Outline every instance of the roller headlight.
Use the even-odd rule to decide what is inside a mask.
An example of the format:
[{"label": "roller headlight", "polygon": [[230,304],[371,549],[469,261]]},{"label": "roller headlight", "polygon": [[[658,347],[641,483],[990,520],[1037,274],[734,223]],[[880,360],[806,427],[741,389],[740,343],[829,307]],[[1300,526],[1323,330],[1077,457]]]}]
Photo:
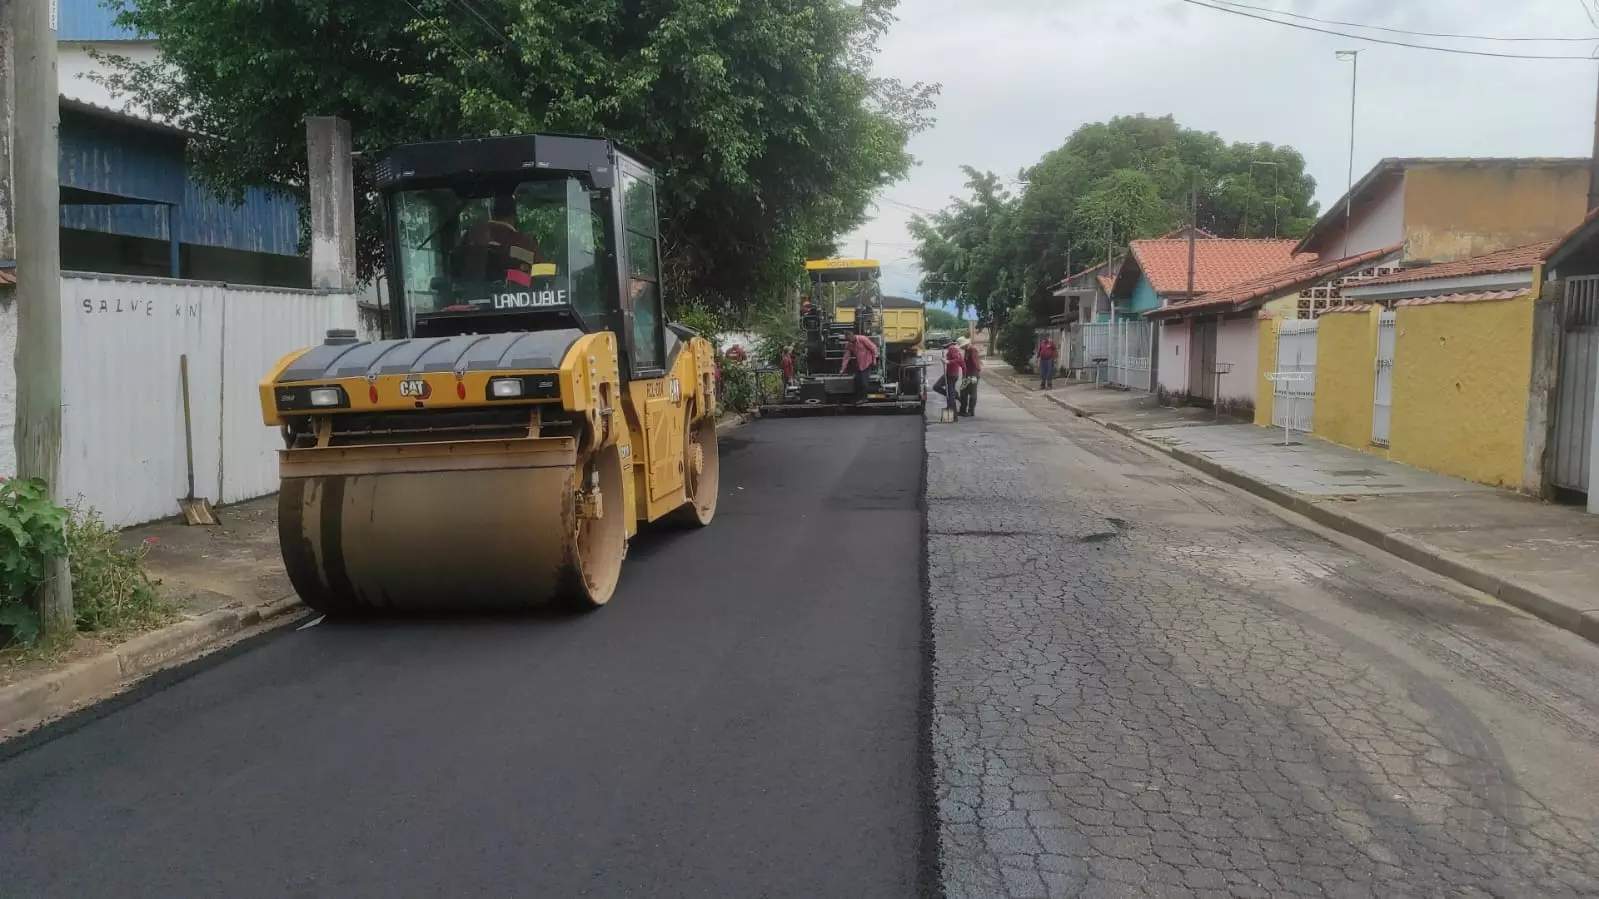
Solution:
[{"label": "roller headlight", "polygon": [[309,391],[309,399],[312,407],[338,407],[342,401],[341,391],[337,388],[325,387],[323,388],[315,388]]},{"label": "roller headlight", "polygon": [[524,393],[524,382],[520,379],[505,378],[492,381],[490,387],[492,397],[501,399],[522,397]]}]

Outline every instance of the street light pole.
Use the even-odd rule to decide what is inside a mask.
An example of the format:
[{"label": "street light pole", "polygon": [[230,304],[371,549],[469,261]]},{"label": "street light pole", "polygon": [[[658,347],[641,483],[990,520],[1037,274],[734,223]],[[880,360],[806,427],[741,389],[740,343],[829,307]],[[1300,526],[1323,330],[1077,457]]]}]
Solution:
[{"label": "street light pole", "polygon": [[1350,254],[1350,233],[1352,226],[1352,202],[1357,98],[1358,94],[1358,60],[1361,50],[1345,50],[1336,52],[1336,59],[1352,62],[1350,118],[1350,134],[1348,168],[1346,195],[1346,219],[1344,232],[1343,257],[1347,258]]}]

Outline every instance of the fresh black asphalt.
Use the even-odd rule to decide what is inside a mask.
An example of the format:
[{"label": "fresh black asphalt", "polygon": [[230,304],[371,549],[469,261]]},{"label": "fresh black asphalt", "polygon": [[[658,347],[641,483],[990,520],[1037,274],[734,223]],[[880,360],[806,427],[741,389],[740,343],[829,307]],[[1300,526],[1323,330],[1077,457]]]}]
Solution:
[{"label": "fresh black asphalt", "polygon": [[613,604],[592,615],[336,623],[272,634],[182,670],[16,744],[0,745],[0,895],[29,897],[146,896],[701,896],[890,897],[915,895],[934,876],[919,776],[923,661],[923,422],[916,416],[764,420],[724,439],[721,507],[711,528],[691,533],[647,533],[635,541]]}]

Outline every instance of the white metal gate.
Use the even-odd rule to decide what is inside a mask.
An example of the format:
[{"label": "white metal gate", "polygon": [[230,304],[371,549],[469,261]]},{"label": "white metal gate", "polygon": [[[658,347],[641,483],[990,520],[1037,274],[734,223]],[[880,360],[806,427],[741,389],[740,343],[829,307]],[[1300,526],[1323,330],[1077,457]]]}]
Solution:
[{"label": "white metal gate", "polygon": [[1153,350],[1154,324],[1150,322],[1089,323],[1083,326],[1084,342],[1088,365],[1094,365],[1096,360],[1103,360],[1103,378],[1110,383],[1135,390],[1150,391],[1153,385]]},{"label": "white metal gate", "polygon": [[1392,311],[1383,311],[1380,317],[1376,360],[1372,444],[1384,447],[1389,446],[1393,394],[1396,339],[1396,313]]},{"label": "white metal gate", "polygon": [[1566,279],[1560,315],[1561,331],[1560,369],[1553,431],[1550,447],[1550,479],[1557,487],[1586,492],[1590,489],[1590,470],[1593,441],[1596,384],[1599,380],[1599,275]]},{"label": "white metal gate", "polygon": [[1303,432],[1311,432],[1314,418],[1315,379],[1318,323],[1313,320],[1288,320],[1281,323],[1277,344],[1277,372],[1299,376],[1277,381],[1274,388],[1273,421],[1276,426]]}]

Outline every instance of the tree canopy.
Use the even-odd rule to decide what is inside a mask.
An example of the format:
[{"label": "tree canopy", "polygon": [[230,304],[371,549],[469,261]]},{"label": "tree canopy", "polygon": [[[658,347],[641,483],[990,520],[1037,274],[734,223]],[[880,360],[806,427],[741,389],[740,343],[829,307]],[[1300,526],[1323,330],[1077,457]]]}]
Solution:
[{"label": "tree canopy", "polygon": [[925,307],[926,326],[928,330],[953,331],[963,328],[964,322],[955,313],[940,307],[929,305]]},{"label": "tree canopy", "polygon": [[[398,0],[394,3],[353,3],[334,0],[116,0],[122,24],[161,40],[162,63],[121,62],[110,82],[149,110],[196,133],[190,152],[201,176],[228,197],[251,185],[306,183],[304,117],[335,114],[351,121],[358,150],[369,154],[400,142],[526,132],[606,135],[658,162],[667,282],[681,300],[693,297],[735,308],[782,290],[799,277],[803,258],[864,221],[872,193],[904,176],[913,162],[905,150],[909,136],[927,126],[937,87],[871,77],[869,65],[898,0],[589,0]],[[357,171],[363,276],[377,264],[378,222],[365,173]]]},{"label": "tree canopy", "polygon": [[1181,127],[1172,117],[1129,116],[1081,127],[1061,146],[1021,173],[1021,195],[1010,196],[998,175],[966,168],[968,194],[935,215],[911,222],[923,274],[922,295],[975,309],[984,323],[1003,318],[1010,308],[1023,302],[1035,317],[1043,318],[1059,304],[1050,289],[1068,275],[1122,251],[1131,240],[1159,236],[1188,222],[1196,198],[1198,226],[1220,237],[1301,237],[1316,220],[1315,181],[1304,171],[1304,158],[1293,148],[1268,144],[1228,143],[1216,134]]}]

